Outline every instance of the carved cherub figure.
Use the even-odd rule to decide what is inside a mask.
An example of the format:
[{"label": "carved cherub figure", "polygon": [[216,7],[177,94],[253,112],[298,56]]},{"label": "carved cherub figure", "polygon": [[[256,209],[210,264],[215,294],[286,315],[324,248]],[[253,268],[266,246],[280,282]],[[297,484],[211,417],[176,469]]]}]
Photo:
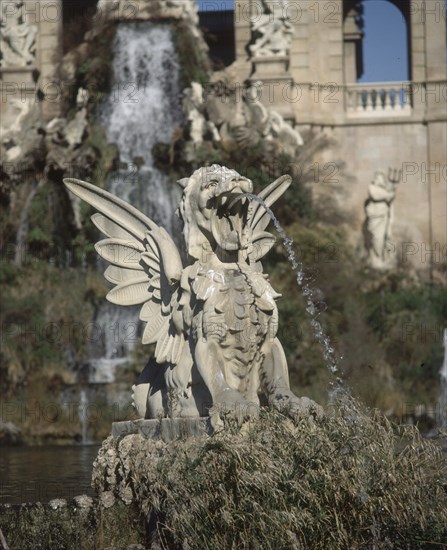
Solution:
[{"label": "carved cherub figure", "polygon": [[[270,220],[264,207],[245,195],[252,192],[252,182],[235,171],[218,165],[197,169],[191,177],[178,181],[184,192],[178,212],[184,226],[183,232],[188,259],[187,265],[183,265],[178,249],[167,232],[129,204],[92,184],[72,179],[63,180],[70,190],[98,210],[92,217],[93,223],[108,237],[95,245],[98,253],[112,265],[105,272],[105,278],[115,286],[106,297],[110,302],[121,305],[141,305],[140,319],[147,323],[142,339],[144,344],[156,343],[155,356],[148,363],[134,387],[134,403],[139,414],[147,419],[162,416],[193,417],[210,415],[217,422],[223,415],[236,413],[240,420],[255,415],[261,401],[285,409],[292,415],[307,413],[320,414],[322,409],[308,398],[295,396],[290,390],[285,354],[277,337],[278,315],[275,301],[279,295],[274,291],[262,269],[261,260],[274,244],[275,238],[265,230]],[[259,196],[269,208],[291,184],[290,176],[282,176],[261,192]]]}]

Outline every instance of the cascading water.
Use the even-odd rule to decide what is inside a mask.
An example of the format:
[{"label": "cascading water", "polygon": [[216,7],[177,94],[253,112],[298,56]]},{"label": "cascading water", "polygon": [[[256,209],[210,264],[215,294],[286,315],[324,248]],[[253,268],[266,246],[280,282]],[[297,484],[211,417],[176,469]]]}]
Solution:
[{"label": "cascading water", "polygon": [[79,399],[78,411],[78,415],[81,427],[81,444],[88,444],[88,436],[87,438],[88,430],[88,399],[86,389],[82,388],[80,392]]},{"label": "cascading water", "polygon": [[110,143],[115,143],[118,147],[123,168],[111,177],[109,190],[115,195],[129,202],[168,230],[172,230],[173,220],[173,204],[177,204],[179,196],[175,188],[170,189],[166,176],[155,167],[152,152],[153,146],[158,143],[170,144],[174,129],[182,123],[182,117],[179,99],[180,95],[179,66],[170,27],[151,23],[126,23],[118,27],[114,45],[114,58],[113,67],[115,84],[112,92],[106,100],[101,113],[101,122]]},{"label": "cascading water", "polygon": [[15,265],[19,267],[21,266],[26,255],[25,245],[28,233],[28,222],[29,212],[34,198],[44,183],[40,180],[39,183],[34,183],[32,188],[28,195],[21,213],[16,239],[16,244],[14,261]]},{"label": "cascading water", "polygon": [[99,307],[95,316],[93,327],[90,332],[90,356],[88,374],[88,382],[92,384],[101,384],[114,382],[116,369],[128,362],[128,357],[135,345],[139,327],[138,315],[139,311],[135,308],[119,308],[112,304],[104,303]]},{"label": "cascading water", "polygon": [[[179,203],[179,192],[154,165],[152,149],[156,143],[170,143],[175,126],[181,125],[179,66],[170,27],[164,24],[136,23],[121,23],[118,27],[113,46],[114,58],[113,64],[114,82],[113,92],[106,98],[101,110],[100,121],[105,130],[108,141],[117,145],[120,156],[120,169],[110,176],[107,189],[113,194],[129,202],[171,233],[175,234],[174,206]],[[138,319],[139,308],[119,308],[113,305],[106,303],[99,307],[95,316],[90,348],[90,359],[88,367],[88,382],[96,384],[114,381],[116,369],[126,363],[138,337],[140,327]],[[106,268],[100,261],[101,272]]]}]

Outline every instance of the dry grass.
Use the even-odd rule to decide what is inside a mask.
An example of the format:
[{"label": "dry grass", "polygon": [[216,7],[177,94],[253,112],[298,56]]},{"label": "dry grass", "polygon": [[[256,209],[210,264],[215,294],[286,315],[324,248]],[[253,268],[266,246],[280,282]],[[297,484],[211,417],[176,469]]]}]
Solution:
[{"label": "dry grass", "polygon": [[130,461],[129,449],[123,454],[123,441],[115,442],[119,465],[115,470],[144,512],[155,510],[159,519],[159,532],[164,548],[212,549],[235,548],[309,549],[318,548],[439,548],[447,542],[447,512],[446,459],[438,445],[422,439],[416,428],[394,426],[379,412],[366,413],[352,398],[344,396],[328,416],[317,422],[306,420],[293,422],[275,411],[263,410],[259,419],[240,432],[230,427],[205,441],[189,440],[175,442],[154,450],[153,442],[142,440],[137,454]]}]

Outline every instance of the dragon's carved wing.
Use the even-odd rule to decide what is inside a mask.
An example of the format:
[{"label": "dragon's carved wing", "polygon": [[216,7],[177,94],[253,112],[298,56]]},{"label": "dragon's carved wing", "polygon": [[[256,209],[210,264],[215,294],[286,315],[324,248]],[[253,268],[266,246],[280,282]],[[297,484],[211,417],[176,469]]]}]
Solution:
[{"label": "dragon's carved wing", "polygon": [[98,211],[92,217],[93,223],[107,238],[98,242],[95,247],[99,255],[111,264],[104,273],[105,278],[114,285],[106,297],[110,302],[120,305],[142,305],[139,318],[147,323],[142,338],[143,344],[157,343],[155,357],[159,364],[168,362],[174,365],[180,361],[186,339],[185,333],[178,319],[183,317],[176,314],[177,323],[173,323],[173,315],[178,309],[178,293],[182,291],[179,284],[182,275],[183,267],[178,249],[168,233],[131,205],[95,185],[76,179],[68,178],[63,180],[67,188]]},{"label": "dragon's carved wing", "polygon": [[253,201],[253,209],[248,223],[252,232],[252,246],[248,254],[251,261],[256,262],[263,258],[270,250],[273,246],[276,240],[272,234],[265,231],[271,220],[269,214],[265,209],[264,205],[269,208],[281,197],[291,184],[292,178],[288,175],[284,175],[279,178],[269,185],[258,194],[258,198],[262,199],[262,203]]}]

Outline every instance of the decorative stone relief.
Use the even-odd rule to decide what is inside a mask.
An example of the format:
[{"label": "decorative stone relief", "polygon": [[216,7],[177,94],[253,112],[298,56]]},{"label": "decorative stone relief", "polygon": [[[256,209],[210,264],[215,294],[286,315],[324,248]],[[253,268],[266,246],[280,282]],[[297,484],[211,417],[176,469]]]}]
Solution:
[{"label": "decorative stone relief", "polygon": [[303,145],[303,140],[299,132],[295,129],[277,112],[264,106],[260,99],[262,92],[262,82],[255,82],[244,88],[237,87],[231,80],[231,71],[226,70],[214,75],[215,81],[208,85],[205,98],[202,86],[198,83],[193,83],[191,88],[185,89],[183,105],[186,119],[190,121],[190,128],[189,132],[191,141],[196,144],[210,139],[221,142],[224,149],[230,150],[238,148],[250,148],[262,143],[267,148],[276,147],[294,159],[297,154],[298,148]]},{"label": "decorative stone relief", "polygon": [[256,41],[248,47],[252,57],[275,56],[286,56],[288,55],[294,31],[293,26],[287,16],[287,0],[278,0],[275,2],[269,2],[266,0],[261,0],[264,12],[263,14],[252,19],[251,24],[251,32]]},{"label": "decorative stone relief", "polygon": [[34,62],[35,57],[37,26],[27,22],[23,13],[24,1],[16,1],[1,2],[0,39],[0,67],[21,67],[30,65]]},{"label": "decorative stone relief", "polygon": [[38,144],[43,139],[37,133],[38,123],[38,109],[37,104],[29,101],[22,101],[20,97],[12,97],[8,99],[7,109],[2,114],[0,125],[0,149],[1,157],[9,163],[15,163],[33,150],[39,150]]},{"label": "decorative stone relief", "polygon": [[210,416],[214,427],[228,414],[235,415],[240,422],[257,414],[261,395],[266,402],[293,415],[321,413],[321,407],[307,398],[294,396],[289,387],[287,363],[283,349],[276,335],[278,327],[277,295],[263,272],[261,261],[275,243],[274,236],[265,231],[270,221],[266,207],[270,207],[290,187],[290,176],[282,176],[266,188],[256,197],[252,194],[252,181],[223,166],[213,165],[195,171],[191,177],[179,180],[183,193],[178,213],[184,225],[183,232],[188,259],[184,264],[176,245],[167,232],[129,204],[96,186],[76,179],[64,179],[67,188],[98,211],[91,219],[106,237],[95,245],[100,256],[111,264],[104,276],[113,286],[106,298],[111,302],[118,305],[141,305],[140,319],[147,323],[142,338],[143,344],[156,344],[154,356],[143,371],[134,388],[134,403],[139,415],[146,418]]},{"label": "decorative stone relief", "polygon": [[198,26],[198,7],[195,0],[127,0],[99,0],[97,7],[97,18],[125,20],[145,20],[165,18],[180,19],[189,20]]}]

